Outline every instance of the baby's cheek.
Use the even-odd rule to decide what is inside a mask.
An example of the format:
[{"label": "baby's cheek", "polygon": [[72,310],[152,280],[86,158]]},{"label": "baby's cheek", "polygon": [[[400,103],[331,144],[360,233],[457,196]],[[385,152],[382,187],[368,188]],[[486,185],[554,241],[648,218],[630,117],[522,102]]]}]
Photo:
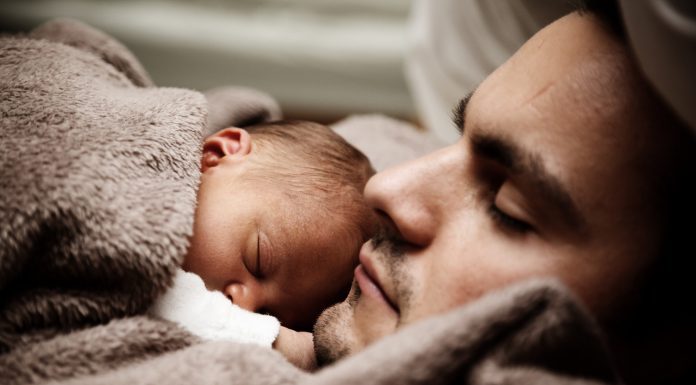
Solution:
[{"label": "baby's cheek", "polygon": [[354,272],[357,262],[345,265],[338,268],[334,268],[327,272],[326,277],[330,277],[323,286],[323,297],[321,303],[322,309],[344,300],[347,296],[354,278]]}]

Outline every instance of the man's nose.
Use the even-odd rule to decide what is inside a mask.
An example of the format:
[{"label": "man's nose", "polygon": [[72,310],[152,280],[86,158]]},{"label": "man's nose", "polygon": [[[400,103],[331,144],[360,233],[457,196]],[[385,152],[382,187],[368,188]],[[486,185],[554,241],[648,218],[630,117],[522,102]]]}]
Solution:
[{"label": "man's nose", "polygon": [[453,162],[456,162],[456,149],[452,147],[447,147],[424,157],[403,164],[378,173],[369,180],[365,189],[365,196],[368,203],[371,207],[389,217],[404,240],[416,246],[425,247],[430,243],[436,234],[441,221],[446,200],[444,196],[450,188],[446,185],[457,175],[450,175],[453,171]]}]

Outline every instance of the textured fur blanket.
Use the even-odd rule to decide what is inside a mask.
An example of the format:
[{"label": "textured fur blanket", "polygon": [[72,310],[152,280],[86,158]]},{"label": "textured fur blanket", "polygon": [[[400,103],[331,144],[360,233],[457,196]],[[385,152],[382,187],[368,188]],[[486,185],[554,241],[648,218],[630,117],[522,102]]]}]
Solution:
[{"label": "textured fur blanket", "polygon": [[0,384],[60,383],[83,384],[184,384],[193,383],[298,384],[427,383],[586,384],[613,383],[614,376],[596,329],[562,287],[548,282],[525,283],[491,295],[465,307],[409,327],[354,356],[311,375],[297,370],[273,350],[233,343],[203,343],[175,325],[143,315],[155,297],[165,290],[187,249],[195,205],[201,136],[230,124],[240,125],[279,117],[277,105],[268,97],[246,89],[220,89],[205,95],[189,90],[155,87],[146,72],[123,46],[103,33],[76,22],[56,21],[43,25],[26,36],[0,38]]}]

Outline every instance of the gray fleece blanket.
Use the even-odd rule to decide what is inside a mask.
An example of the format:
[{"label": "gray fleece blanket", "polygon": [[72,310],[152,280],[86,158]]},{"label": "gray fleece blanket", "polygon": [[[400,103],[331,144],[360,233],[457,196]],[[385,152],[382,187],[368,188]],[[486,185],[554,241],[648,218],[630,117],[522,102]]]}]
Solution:
[{"label": "gray fleece blanket", "polygon": [[25,36],[0,38],[0,384],[56,383],[61,384],[189,384],[243,383],[248,384],[419,384],[605,384],[617,382],[596,328],[566,290],[551,281],[527,282],[492,294],[476,302],[401,330],[360,353],[311,375],[295,369],[275,351],[240,344],[200,341],[176,325],[143,315],[151,303],[168,286],[187,249],[195,206],[201,138],[206,134],[228,125],[242,125],[277,118],[280,110],[272,99],[252,90],[235,88],[217,89],[205,95],[189,90],[156,87],[136,59],[116,40],[79,22],[61,20],[47,23]]}]

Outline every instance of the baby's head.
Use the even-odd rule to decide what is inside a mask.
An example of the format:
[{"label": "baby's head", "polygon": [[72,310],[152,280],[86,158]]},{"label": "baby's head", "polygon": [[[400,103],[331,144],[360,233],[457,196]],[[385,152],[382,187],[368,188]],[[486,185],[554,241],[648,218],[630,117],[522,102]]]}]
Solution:
[{"label": "baby's head", "polygon": [[202,175],[191,245],[183,268],[200,275],[209,289],[222,291],[236,304],[248,310],[275,315],[286,327],[308,330],[322,309],[344,298],[349,288],[361,245],[370,237],[375,224],[375,218],[363,199],[362,191],[366,182],[374,172],[366,157],[327,127],[311,122],[291,121],[263,124],[242,129],[228,128],[220,131],[205,140],[201,165]]}]

